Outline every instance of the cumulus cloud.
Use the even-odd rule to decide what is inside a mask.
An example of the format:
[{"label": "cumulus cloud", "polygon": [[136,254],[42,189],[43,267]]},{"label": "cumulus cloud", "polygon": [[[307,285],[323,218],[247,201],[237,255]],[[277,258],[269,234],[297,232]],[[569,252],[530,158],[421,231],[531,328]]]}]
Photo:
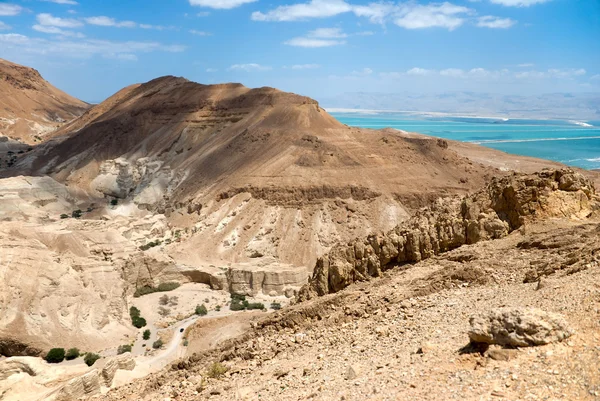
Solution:
[{"label": "cumulus cloud", "polygon": [[347,3],[343,0],[311,0],[310,2],[291,5],[286,5],[280,6],[266,13],[258,12],[252,13],[251,18],[256,21],[294,21],[315,18],[325,18],[335,16],[344,13],[352,11],[352,6]]},{"label": "cumulus cloud", "polygon": [[5,3],[0,3],[0,16],[15,16],[19,14],[23,11],[23,7],[20,6],[15,4]]},{"label": "cumulus cloud", "polygon": [[492,3],[498,4],[506,6],[519,7],[528,7],[537,4],[545,3],[551,0],[491,0]]},{"label": "cumulus cloud", "polygon": [[50,14],[46,13],[42,13],[37,15],[36,19],[37,19],[39,25],[46,26],[50,26],[62,28],[77,28],[85,25],[80,21],[73,19],[55,17]]},{"label": "cumulus cloud", "polygon": [[399,26],[408,29],[419,29],[435,27],[445,28],[449,30],[453,30],[459,27],[466,21],[465,16],[473,14],[473,10],[467,7],[459,6],[446,2],[439,4],[420,5],[413,3],[401,6],[395,15],[394,19],[394,23]]},{"label": "cumulus cloud", "polygon": [[506,29],[512,27],[518,22],[509,18],[503,18],[492,16],[484,16],[478,18],[477,27],[483,27],[495,29]]},{"label": "cumulus cloud", "polygon": [[349,36],[343,32],[340,28],[319,28],[312,31],[310,31],[303,37],[295,37],[283,43],[287,45],[299,47],[314,48],[327,47],[346,44],[346,40],[341,40]]},{"label": "cumulus cloud", "polygon": [[189,0],[191,6],[195,6],[206,7],[216,9],[230,9],[235,8],[241,6],[245,4],[252,3],[259,0]]},{"label": "cumulus cloud", "polygon": [[76,5],[79,3],[73,0],[44,0],[44,1],[58,4],[69,5]]},{"label": "cumulus cloud", "polygon": [[199,36],[212,36],[212,33],[204,31],[194,30],[196,29],[192,29],[188,31],[191,32],[189,33]]},{"label": "cumulus cloud", "polygon": [[127,58],[131,59],[131,55],[158,51],[167,52],[180,52],[185,50],[185,47],[180,45],[166,45],[158,42],[118,41],[101,40],[87,39],[74,41],[63,38],[56,40],[52,40],[37,38],[33,38],[19,34],[0,34],[0,46],[3,50],[36,54],[52,57],[66,57],[78,59],[87,59],[97,56],[122,59]]},{"label": "cumulus cloud", "polygon": [[242,71],[249,72],[264,71],[268,71],[272,69],[270,66],[264,66],[259,64],[253,63],[250,63],[246,64],[235,64],[231,66],[228,70],[233,71]]},{"label": "cumulus cloud", "polygon": [[136,22],[130,21],[118,21],[113,18],[105,16],[95,16],[93,17],[85,18],[86,23],[92,25],[108,27],[120,27],[133,28],[137,26]]},{"label": "cumulus cloud", "polygon": [[432,70],[431,70],[420,68],[415,67],[407,71],[406,74],[409,75],[425,76],[431,74],[432,72]]},{"label": "cumulus cloud", "polygon": [[299,64],[295,65],[292,65],[290,68],[294,70],[314,69],[320,68],[320,65],[318,64]]}]

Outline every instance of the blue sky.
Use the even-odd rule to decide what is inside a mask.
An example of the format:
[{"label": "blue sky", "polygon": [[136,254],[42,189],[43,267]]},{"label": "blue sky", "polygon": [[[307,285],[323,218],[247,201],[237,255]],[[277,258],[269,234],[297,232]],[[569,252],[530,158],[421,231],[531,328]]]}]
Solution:
[{"label": "blue sky", "polygon": [[251,87],[270,86],[307,95],[318,99],[355,91],[432,93],[450,91],[469,91],[524,95],[558,92],[600,92],[600,0],[458,0],[449,2],[332,0],[127,0],[12,0],[0,2],[0,57],[36,68],[56,86],[86,101],[99,101],[127,85],[165,75],[182,76],[201,83],[240,82]]}]

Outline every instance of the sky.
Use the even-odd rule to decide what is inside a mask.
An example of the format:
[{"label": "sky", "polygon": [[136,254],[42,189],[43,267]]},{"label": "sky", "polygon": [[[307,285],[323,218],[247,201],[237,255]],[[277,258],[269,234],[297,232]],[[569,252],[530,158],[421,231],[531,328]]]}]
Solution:
[{"label": "sky", "polygon": [[88,102],[99,102],[127,85],[166,75],[181,76],[200,83],[240,82],[249,87],[271,86],[320,99],[348,92],[435,93],[466,91],[519,95],[535,95],[557,92],[600,92],[600,0],[456,0],[444,2],[411,1],[301,0],[0,0],[0,57],[38,69],[46,79],[61,89]]}]

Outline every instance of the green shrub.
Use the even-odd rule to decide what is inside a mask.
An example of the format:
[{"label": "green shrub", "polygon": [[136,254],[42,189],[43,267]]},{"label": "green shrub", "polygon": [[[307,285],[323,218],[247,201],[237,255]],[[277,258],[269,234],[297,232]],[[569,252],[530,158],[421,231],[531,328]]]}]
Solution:
[{"label": "green shrub", "polygon": [[167,282],[165,283],[161,283],[158,287],[146,286],[137,288],[134,294],[134,297],[138,297],[149,294],[157,292],[165,292],[174,290],[180,286],[180,284],[176,282]]},{"label": "green shrub", "polygon": [[163,345],[163,341],[160,339],[159,339],[155,341],[152,346],[154,349],[158,349],[162,347]]},{"label": "green shrub", "polygon": [[144,318],[140,317],[135,317],[137,318],[132,318],[132,323],[134,326],[134,327],[138,328],[138,329],[146,326],[147,324],[146,320]]},{"label": "green shrub", "polygon": [[58,363],[62,362],[65,358],[65,349],[63,348],[52,348],[47,354],[45,358],[45,360],[49,363]]},{"label": "green shrub", "polygon": [[276,310],[280,310],[281,308],[281,304],[276,302],[272,303],[271,303],[270,307],[272,308],[270,309]]},{"label": "green shrub", "polygon": [[80,355],[80,351],[76,348],[70,348],[66,353],[66,354],[65,358],[68,360],[72,360],[78,358]]},{"label": "green shrub", "polygon": [[239,311],[244,310],[246,309],[244,305],[237,301],[232,301],[230,304],[230,310],[233,311]]},{"label": "green shrub", "polygon": [[60,217],[61,219],[65,219],[69,218],[69,215],[65,214],[61,214]]},{"label": "green shrub", "polygon": [[263,303],[249,303],[246,305],[246,309],[251,310],[261,310],[265,309],[265,307]]},{"label": "green shrub", "polygon": [[151,335],[151,331],[148,329],[146,329],[143,333],[143,338],[144,340],[148,340],[149,339]]},{"label": "green shrub", "polygon": [[118,347],[118,352],[117,350],[118,355],[123,354],[127,352],[131,352],[132,350],[132,346],[128,344],[126,344]]},{"label": "green shrub", "polygon": [[73,211],[72,213],[72,217],[75,218],[79,218],[81,217],[83,213],[82,211],[78,209],[78,210]]},{"label": "green shrub", "polygon": [[130,316],[132,319],[136,317],[140,317],[141,313],[139,309],[134,306],[131,306],[130,309],[129,314],[130,312]]},{"label": "green shrub", "polygon": [[209,368],[206,373],[206,376],[210,378],[217,379],[221,378],[228,370],[228,368],[224,365],[218,362],[214,362]]},{"label": "green shrub", "polygon": [[219,305],[218,304],[215,308],[215,311],[219,312],[221,310],[221,306]]},{"label": "green shrub", "polygon": [[84,358],[84,362],[85,362],[87,366],[93,366],[96,361],[101,358],[100,355],[93,353],[87,352]]},{"label": "green shrub", "polygon": [[189,344],[188,340],[186,338],[183,342],[183,346],[186,346],[186,348]]},{"label": "green shrub", "polygon": [[114,206],[118,205],[118,199],[112,199],[110,202],[111,205]]},{"label": "green shrub", "polygon": [[207,315],[208,311],[205,305],[203,304],[201,305],[197,305],[195,311],[196,314],[200,316],[204,316]]}]

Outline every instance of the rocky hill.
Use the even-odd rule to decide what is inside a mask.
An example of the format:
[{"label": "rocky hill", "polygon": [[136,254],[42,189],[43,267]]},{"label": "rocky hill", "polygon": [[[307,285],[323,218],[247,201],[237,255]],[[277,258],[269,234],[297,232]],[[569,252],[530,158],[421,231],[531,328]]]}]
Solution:
[{"label": "rocky hill", "polygon": [[28,144],[40,143],[52,136],[59,127],[79,116],[87,109],[89,105],[57,89],[42,78],[38,71],[31,68],[19,65],[0,59],[0,135],[21,141]]},{"label": "rocky hill", "polygon": [[[533,175],[519,175],[496,180],[474,197],[442,201],[404,226],[415,233],[407,243],[409,259],[400,258],[401,227],[385,236],[370,236],[362,246],[340,244],[325,259],[329,264],[329,292],[314,284],[323,274],[317,269],[309,288],[315,296],[296,305],[254,322],[248,331],[214,349],[195,354],[164,371],[107,393],[103,400],[149,400],[160,399],[195,400],[294,400],[298,399],[347,400],[414,400],[547,399],[596,400],[600,394],[599,366],[600,301],[597,282],[600,274],[600,201],[591,182],[573,171],[547,171]],[[431,237],[435,232],[448,234],[445,248]],[[363,272],[361,267],[371,254],[373,271]],[[349,279],[345,284],[332,289],[337,278]],[[450,228],[465,240],[453,241]],[[415,238],[429,238],[415,247]],[[513,204],[509,213],[500,205]],[[396,237],[395,252],[389,247]],[[355,256],[360,249],[366,259]],[[399,260],[391,266],[384,260]],[[382,265],[383,271],[373,274]]]}]

